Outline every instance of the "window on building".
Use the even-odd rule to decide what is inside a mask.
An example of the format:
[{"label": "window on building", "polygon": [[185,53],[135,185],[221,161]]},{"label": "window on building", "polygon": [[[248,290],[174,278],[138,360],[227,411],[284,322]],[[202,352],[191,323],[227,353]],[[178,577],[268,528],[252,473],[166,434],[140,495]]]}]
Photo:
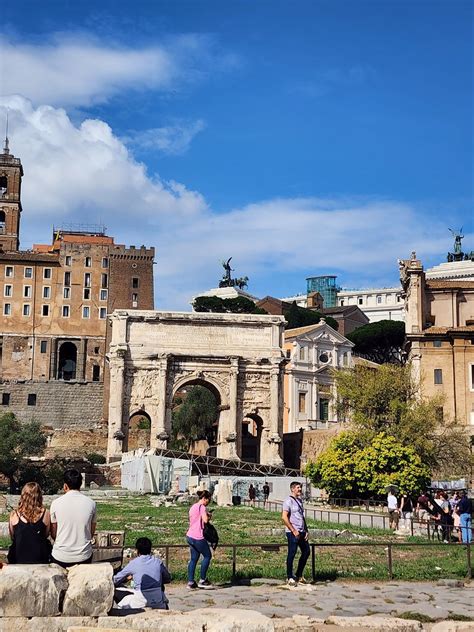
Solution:
[{"label": "window on building", "polygon": [[93,365],[92,370],[92,381],[99,381],[100,377],[100,367],[97,365]]},{"label": "window on building", "polygon": [[132,288],[136,289],[139,288],[139,278],[135,277],[133,277],[132,280]]},{"label": "window on building", "polygon": [[305,413],[306,411],[306,393],[302,392],[301,391],[298,395],[298,407],[299,413]]},{"label": "window on building", "polygon": [[105,319],[107,315],[107,308],[103,307],[102,306],[99,310],[99,318],[101,319]]},{"label": "window on building", "polygon": [[102,260],[102,268],[108,268],[109,263],[109,259],[107,257],[103,257]]},{"label": "window on building", "polygon": [[439,340],[434,340],[433,343],[433,347],[434,347],[438,348],[442,346],[442,342]]},{"label": "window on building", "polygon": [[348,364],[348,355],[346,351],[343,355],[343,366],[347,366]]},{"label": "window on building", "polygon": [[91,287],[91,274],[89,273],[85,273],[84,276],[84,287]]},{"label": "window on building", "polygon": [[64,286],[66,287],[70,287],[71,283],[71,272],[67,271],[64,274]]},{"label": "window on building", "polygon": [[52,269],[50,268],[44,268],[43,271],[43,278],[46,279],[51,279],[52,275]]},{"label": "window on building", "polygon": [[65,265],[69,267],[72,263],[72,257],[68,255],[68,256],[65,257]]},{"label": "window on building", "polygon": [[100,300],[102,301],[107,300],[107,297],[108,293],[107,289],[101,289],[100,292]]},{"label": "window on building", "polygon": [[101,276],[101,288],[107,288],[108,286],[108,274],[104,273],[102,273]]},{"label": "window on building", "polygon": [[10,401],[10,393],[2,393],[2,405],[7,406],[9,405]]},{"label": "window on building", "polygon": [[23,297],[26,298],[31,298],[32,294],[32,286],[26,285],[28,286],[23,286]]},{"label": "window on building", "polygon": [[5,266],[5,277],[7,277],[12,278],[14,275],[14,267],[12,266]]},{"label": "window on building", "polygon": [[329,357],[328,353],[324,352],[319,355],[319,360],[321,363],[325,363],[329,362]]},{"label": "window on building", "polygon": [[286,357],[287,359],[291,359],[291,349],[287,349],[286,352]]},{"label": "window on building", "polygon": [[4,296],[7,297],[11,297],[13,294],[13,286],[11,285],[5,285],[4,288]]},{"label": "window on building", "polygon": [[401,299],[400,295],[397,295],[396,300],[398,303],[399,301],[400,303]]},{"label": "window on building", "polygon": [[70,314],[70,306],[68,305],[63,305],[62,308],[62,317],[67,318],[69,318]]},{"label": "window on building", "polygon": [[8,316],[11,315],[12,311],[11,308],[11,304],[9,303],[4,303],[4,307],[3,311],[4,315]]},{"label": "window on building", "polygon": [[42,316],[49,316],[50,312],[50,306],[46,304],[44,305],[42,305]]},{"label": "window on building", "polygon": [[344,306],[344,300],[341,300],[340,302],[340,306]]},{"label": "window on building", "polygon": [[300,360],[304,360],[305,358],[305,349],[304,347],[300,347],[299,352],[299,358]]},{"label": "window on building", "polygon": [[100,347],[96,346],[95,348],[94,346],[94,352],[95,354],[99,354],[100,350]]},{"label": "window on building", "polygon": [[377,304],[381,304],[382,302],[382,296],[378,295],[376,298],[376,300]]},{"label": "window on building", "polygon": [[138,294],[136,293],[132,293],[132,301],[134,302],[138,302]]},{"label": "window on building", "polygon": [[471,364],[470,367],[470,390],[473,391],[474,389],[474,364]]},{"label": "window on building", "polygon": [[87,256],[86,258],[85,256],[85,267],[91,267],[92,263],[92,261],[91,257]]},{"label": "window on building", "polygon": [[65,287],[63,290],[63,298],[68,299],[70,298],[71,294],[71,288],[69,287]]},{"label": "window on building", "polygon": [[42,295],[44,299],[49,299],[51,295],[51,290],[50,286],[43,286],[43,293]]},{"label": "window on building", "polygon": [[30,406],[36,406],[36,402],[37,398],[36,394],[33,394],[29,393],[27,399],[27,405]]},{"label": "window on building", "polygon": [[434,384],[437,385],[441,385],[443,382],[442,369],[434,369]]},{"label": "window on building", "polygon": [[31,267],[25,267],[24,270],[24,278],[33,278],[33,268]]},{"label": "window on building", "polygon": [[82,313],[82,318],[86,319],[90,318],[90,307],[88,306],[83,306]]},{"label": "window on building", "polygon": [[359,305],[363,305],[363,300],[362,298],[358,298],[357,300]]},{"label": "window on building", "polygon": [[91,289],[89,288],[84,288],[83,293],[83,297],[85,300],[89,300],[90,298],[91,293]]},{"label": "window on building", "polygon": [[31,308],[30,304],[24,304],[23,307],[23,311],[22,309],[23,316],[29,317],[30,316]]},{"label": "window on building", "polygon": [[322,421],[328,421],[329,419],[329,400],[327,399],[321,398],[319,404],[319,419]]},{"label": "window on building", "polygon": [[46,353],[47,351],[47,342],[46,340],[42,340],[41,342],[40,340],[40,353]]}]

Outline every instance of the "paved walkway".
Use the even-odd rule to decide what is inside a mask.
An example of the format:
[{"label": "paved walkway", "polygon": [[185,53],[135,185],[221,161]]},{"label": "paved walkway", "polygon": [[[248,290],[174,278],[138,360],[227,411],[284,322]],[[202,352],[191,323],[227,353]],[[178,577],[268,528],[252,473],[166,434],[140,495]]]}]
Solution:
[{"label": "paved walkway", "polygon": [[472,617],[474,630],[474,582],[459,582],[455,580],[441,580],[437,583],[421,582],[416,583],[395,581],[387,582],[354,583],[346,582],[327,582],[293,588],[289,588],[273,580],[257,580],[268,583],[258,585],[253,583],[249,586],[219,586],[209,590],[188,590],[185,585],[171,585],[166,589],[171,609],[186,611],[206,607],[254,609],[270,617],[289,617],[298,614],[319,618],[326,618],[330,616],[362,616],[374,614],[394,616],[407,612],[418,613],[429,617],[434,620],[448,619],[452,614],[461,614],[468,617]]}]

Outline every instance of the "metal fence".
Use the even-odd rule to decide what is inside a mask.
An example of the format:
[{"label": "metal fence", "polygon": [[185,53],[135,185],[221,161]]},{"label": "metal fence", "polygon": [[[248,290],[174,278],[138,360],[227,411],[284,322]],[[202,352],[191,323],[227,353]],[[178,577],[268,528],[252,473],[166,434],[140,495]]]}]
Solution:
[{"label": "metal fence", "polygon": [[[447,548],[440,545],[426,542],[420,543],[396,543],[392,542],[374,543],[357,543],[345,542],[344,544],[340,543],[309,543],[311,550],[311,576],[313,582],[317,581],[316,560],[316,550],[319,549],[358,547],[384,548],[386,552],[387,574],[387,580],[395,579],[393,563],[393,552],[395,548],[420,547],[437,547],[445,549]],[[286,544],[279,543],[224,544],[219,545],[219,549],[232,549],[232,555],[231,561],[232,567],[232,578],[234,581],[237,577],[237,549],[259,549],[266,552],[280,552],[280,548],[286,548]],[[466,577],[471,580],[473,576],[471,549],[471,544],[455,544],[451,546],[465,547],[466,557]],[[182,544],[170,545],[169,544],[160,545],[160,549],[164,549],[166,566],[169,567],[170,559],[170,550],[175,549],[188,549],[188,545]]]}]

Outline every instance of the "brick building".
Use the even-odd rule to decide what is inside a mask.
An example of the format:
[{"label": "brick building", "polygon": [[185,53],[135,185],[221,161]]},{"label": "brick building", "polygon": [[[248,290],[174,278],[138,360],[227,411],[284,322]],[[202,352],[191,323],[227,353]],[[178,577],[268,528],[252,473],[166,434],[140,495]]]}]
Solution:
[{"label": "brick building", "polygon": [[10,153],[7,141],[0,157],[0,273],[2,302],[0,316],[0,410],[11,410],[23,420],[35,419],[54,428],[78,425],[86,429],[104,424],[108,395],[106,360],[109,327],[106,315],[116,309],[153,309],[153,270],[154,248],[115,245],[113,237],[106,235],[104,227],[84,227],[54,228],[51,244],[36,244],[28,251],[19,250],[21,207],[21,183],[23,172],[21,161]]}]

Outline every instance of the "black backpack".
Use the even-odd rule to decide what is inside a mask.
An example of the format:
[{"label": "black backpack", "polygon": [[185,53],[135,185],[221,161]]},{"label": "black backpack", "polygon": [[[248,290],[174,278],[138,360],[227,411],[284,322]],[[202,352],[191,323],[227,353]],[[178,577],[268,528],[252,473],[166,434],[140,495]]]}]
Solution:
[{"label": "black backpack", "polygon": [[219,540],[219,536],[217,531],[215,527],[209,522],[204,524],[203,530],[203,534],[204,538],[209,544],[214,551],[217,548]]}]

